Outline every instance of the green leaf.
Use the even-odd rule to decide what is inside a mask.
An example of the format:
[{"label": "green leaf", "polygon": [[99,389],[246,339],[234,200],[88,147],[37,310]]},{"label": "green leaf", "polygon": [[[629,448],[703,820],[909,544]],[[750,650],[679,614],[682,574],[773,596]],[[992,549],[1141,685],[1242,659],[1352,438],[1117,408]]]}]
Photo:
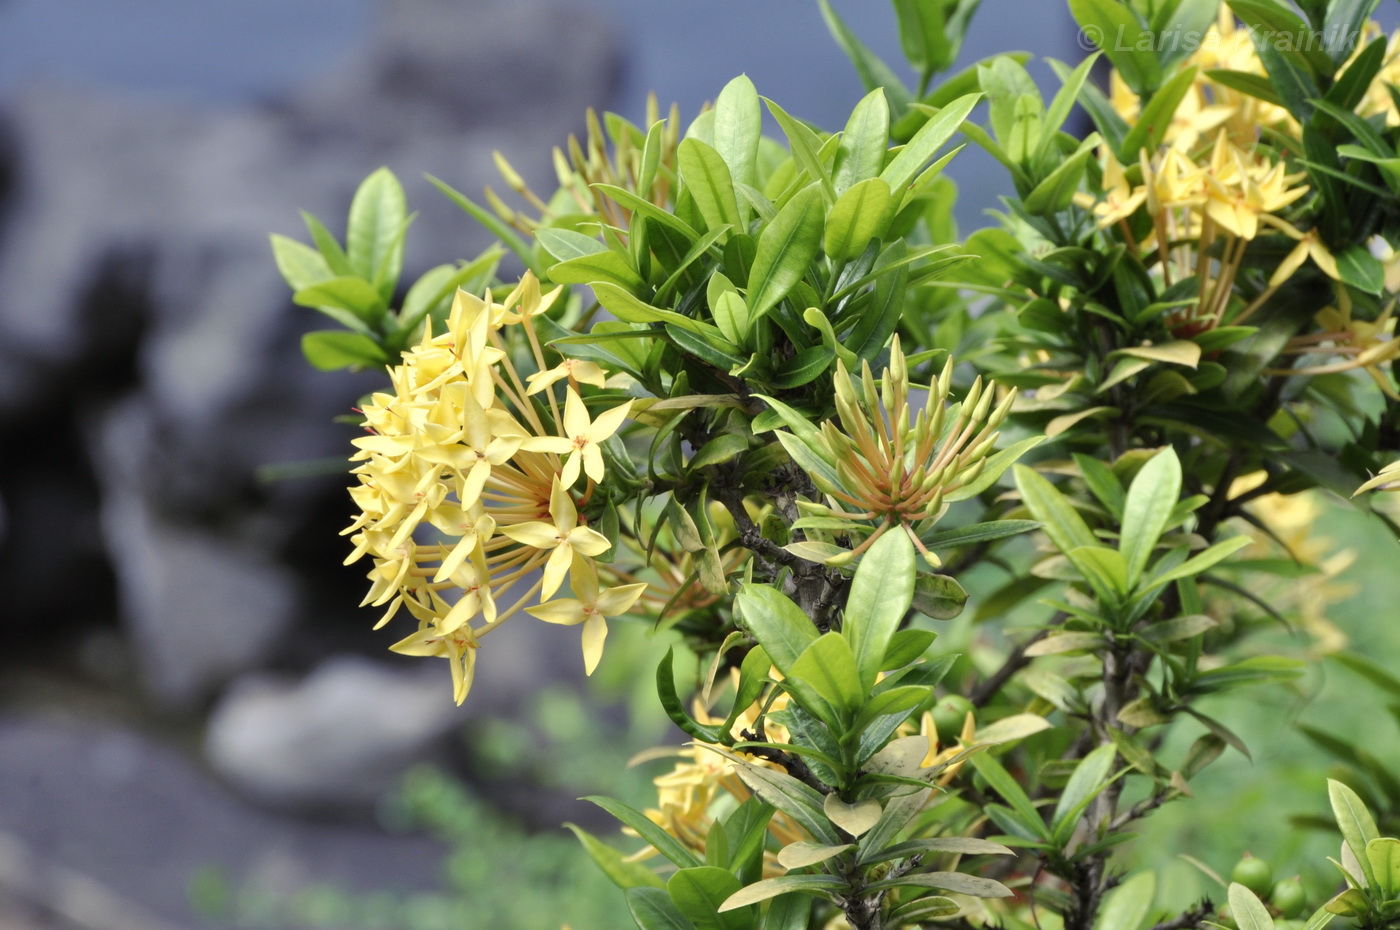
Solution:
[{"label": "green leaf", "polygon": [[[1263,58],[1264,51],[1275,51],[1298,61],[1300,67],[1306,67],[1313,75],[1331,78],[1335,67],[1316,36],[1301,17],[1276,0],[1227,0],[1227,4],[1236,15],[1259,36],[1261,41],[1255,42]],[[1266,72],[1273,76],[1274,72],[1266,63]],[[1274,37],[1279,37],[1280,41],[1274,41]]]},{"label": "green leaf", "polygon": [[753,319],[762,318],[805,276],[816,258],[822,242],[824,208],[817,185],[813,184],[800,191],[779,211],[778,215],[759,235],[753,267],[750,273],[747,303]]},{"label": "green leaf", "polygon": [[274,234],[270,238],[275,262],[284,279],[294,292],[336,277],[322,254],[314,249],[285,236]]},{"label": "green leaf", "polygon": [[1075,453],[1074,458],[1089,489],[1117,520],[1121,521],[1126,501],[1126,494],[1121,484],[1111,468],[1103,462],[1080,453]]},{"label": "green leaf", "polygon": [[829,31],[853,64],[857,73],[867,90],[883,89],[888,99],[892,117],[896,120],[903,115],[913,97],[909,90],[892,70],[854,35],[836,13],[828,0],[819,0],[820,9]]},{"label": "green leaf", "polygon": [[713,305],[712,313],[718,327],[730,341],[737,345],[743,346],[750,329],[750,315],[746,304],[738,292],[730,291],[719,295]]},{"label": "green leaf", "polygon": [[745,75],[740,75],[727,83],[716,100],[714,130],[714,149],[724,160],[735,184],[757,184],[757,158],[762,126],[762,113],[759,99],[752,81]]},{"label": "green leaf", "polygon": [[321,330],[304,334],[301,341],[302,352],[314,367],[326,371],[352,367],[365,367],[387,364],[388,358],[379,343],[364,334],[339,330]]},{"label": "green leaf", "polygon": [[555,260],[562,262],[579,257],[608,251],[608,247],[594,238],[573,230],[547,227],[542,227],[535,231],[535,238]]},{"label": "green leaf", "polygon": [[678,234],[686,243],[688,247],[700,239],[700,233],[686,222],[671,212],[623,188],[603,183],[594,183],[590,187],[604,194],[624,208],[636,212]]},{"label": "green leaf", "polygon": [[1014,893],[999,881],[955,872],[929,872],[904,875],[897,878],[885,879],[868,884],[864,889],[871,892],[900,887],[930,887],[983,898],[1011,897]]},{"label": "green leaf", "polygon": [[639,323],[662,322],[714,341],[715,345],[725,350],[737,353],[737,347],[729,343],[717,327],[666,309],[653,306],[638,298],[629,291],[612,283],[598,282],[593,288],[596,297],[601,305],[617,318],[626,322]]},{"label": "green leaf", "polygon": [[1168,446],[1160,451],[1141,468],[1129,488],[1124,505],[1119,549],[1126,561],[1128,590],[1135,588],[1167,524],[1180,495],[1182,478],[1180,462],[1174,450]]},{"label": "green leaf", "polygon": [[[796,700],[834,729],[838,729],[842,721],[848,720],[852,712],[864,702],[865,692],[850,647],[842,634],[833,631],[825,634],[809,645],[791,666],[791,675],[785,673],[784,686],[790,690]],[[810,701],[813,693],[837,712],[837,718],[832,720],[820,702]]]},{"label": "green leaf", "polygon": [[1045,531],[1057,548],[1066,553],[1075,548],[1096,546],[1098,542],[1083,519],[1064,496],[1047,480],[1029,468],[1017,464],[1014,468],[1014,476],[1023,500],[1035,518],[1044,525]]},{"label": "green leaf", "polygon": [[930,699],[932,693],[928,687],[912,685],[892,687],[875,695],[861,709],[851,727],[851,732],[862,732],[879,717],[901,714],[907,717],[908,713]]},{"label": "green leaf", "polygon": [[645,285],[643,278],[632,265],[627,255],[614,250],[606,249],[599,252],[580,256],[553,264],[548,271],[550,280],[558,284],[583,284],[591,287],[598,283],[609,283],[629,292],[641,290]]},{"label": "green leaf", "polygon": [[1069,0],[1070,9],[1082,32],[1104,51],[1131,89],[1141,96],[1150,95],[1159,86],[1161,75],[1152,34],[1146,30],[1127,6],[1115,0]]},{"label": "green leaf", "polygon": [[1046,165],[1054,156],[1054,146],[1059,132],[1066,122],[1099,55],[1095,53],[1086,57],[1072,72],[1062,78],[1062,86],[1053,99],[1044,116],[1043,131],[1034,156],[1036,166]]},{"label": "green leaf", "polygon": [[1376,885],[1376,876],[1367,853],[1368,844],[1379,837],[1379,832],[1372,816],[1354,790],[1339,781],[1328,779],[1329,800],[1340,831],[1345,842],[1355,856],[1363,871],[1368,886]]},{"label": "green leaf", "polygon": [[[358,277],[339,277],[329,279],[297,291],[293,295],[293,302],[301,306],[311,307],[320,310],[330,309],[344,311],[353,317],[367,324],[376,324],[383,318],[388,305],[378,290],[370,282]],[[342,318],[334,314],[328,314],[338,319]]]},{"label": "green leaf", "polygon": [[684,732],[704,742],[711,743],[719,742],[722,731],[718,727],[702,725],[690,717],[677,694],[674,679],[673,658],[674,648],[668,650],[658,666],[656,674],[656,682],[657,692],[663,709],[674,724]]},{"label": "green leaf", "polygon": [[1223,561],[1231,555],[1251,544],[1251,539],[1242,536],[1229,539],[1216,544],[1177,567],[1162,574],[1153,576],[1147,587],[1156,586],[1180,579],[1189,578],[1202,574],[1215,565]]},{"label": "green leaf", "polygon": [[591,858],[604,874],[620,888],[625,889],[640,887],[665,888],[665,883],[661,877],[642,864],[629,860],[616,850],[585,830],[572,823],[565,823],[564,826],[573,832]]},{"label": "green leaf", "polygon": [[1151,643],[1161,645],[1194,637],[1218,626],[1218,621],[1207,615],[1196,614],[1154,624],[1141,633],[1142,638]]},{"label": "green leaf", "polygon": [[339,276],[353,276],[348,258],[340,244],[332,233],[316,217],[305,211],[301,211],[301,216],[311,235],[314,243],[334,275]]},{"label": "green leaf", "polygon": [[858,183],[876,178],[883,166],[889,143],[889,108],[883,88],[876,87],[857,104],[847,122],[836,153],[833,168],[834,191],[839,196]]},{"label": "green leaf", "polygon": [[790,893],[828,897],[846,890],[849,886],[844,880],[825,875],[805,875],[784,876],[763,880],[747,886],[734,894],[722,904],[720,911],[725,912]]},{"label": "green leaf", "polygon": [[952,548],[1002,539],[1032,531],[1041,527],[1038,522],[1025,520],[999,520],[935,532],[920,538],[927,548]]},{"label": "green leaf", "polygon": [[492,212],[482,207],[438,178],[428,175],[427,180],[435,186],[461,209],[483,226],[514,253],[526,267],[535,273],[537,277],[545,277],[543,270],[538,265],[532,248],[515,230]]},{"label": "green leaf", "polygon": [[773,769],[755,766],[732,754],[721,752],[736,763],[736,770],[742,780],[763,800],[791,817],[808,832],[815,841],[826,844],[838,844],[840,839],[822,810],[823,797],[813,789],[784,772]]},{"label": "green leaf", "polygon": [[1365,851],[1377,887],[1384,895],[1387,900],[1394,900],[1400,892],[1400,839],[1384,837],[1370,840],[1367,844]]},{"label": "green leaf", "polygon": [[351,270],[360,277],[373,282],[386,302],[390,299],[401,272],[403,252],[403,231],[407,224],[406,203],[403,190],[397,179],[387,168],[381,167],[372,173],[362,182],[352,200],[346,236],[347,254]]},{"label": "green leaf", "polygon": [[905,858],[931,852],[964,855],[1010,855],[1014,852],[1002,844],[970,837],[937,837],[933,838],[914,839],[874,851],[869,858],[861,858],[861,865],[901,858]]},{"label": "green leaf", "polygon": [[836,192],[829,171],[821,156],[822,142],[809,126],[789,115],[780,105],[764,97],[765,103],[787,138],[793,157],[797,164],[808,176],[810,180],[821,184],[825,202],[835,200]]},{"label": "green leaf", "polygon": [[1274,930],[1275,925],[1266,908],[1255,893],[1240,883],[1231,883],[1228,890],[1231,916],[1240,930]]},{"label": "green leaf", "polygon": [[953,916],[962,910],[962,906],[952,899],[944,896],[928,896],[913,899],[901,905],[891,912],[891,920],[901,922],[931,920],[936,918]]},{"label": "green leaf", "polygon": [[1096,930],[1141,930],[1151,913],[1156,889],[1156,874],[1149,869],[1134,875],[1126,880],[1106,897],[1095,925]]},{"label": "green leaf", "polygon": [[1275,106],[1283,106],[1283,102],[1276,92],[1267,77],[1247,72],[1219,69],[1212,69],[1204,72],[1210,80]]},{"label": "green leaf", "polygon": [[735,600],[744,623],[785,677],[791,677],[791,669],[805,650],[818,640],[818,633],[812,622],[797,605],[780,592],[767,585],[746,583]]},{"label": "green leaf", "polygon": [[627,889],[625,896],[629,911],[641,930],[695,930],[695,925],[682,914],[665,891],[660,888],[637,887]]},{"label": "green leaf", "polygon": [[1069,841],[1071,834],[1091,802],[1108,784],[1117,753],[1116,747],[1112,743],[1098,747],[1080,761],[1061,793],[1051,820],[1051,831],[1057,844],[1064,845]]},{"label": "green leaf", "polygon": [[724,915],[719,915],[719,910],[726,900],[742,887],[738,878],[725,869],[711,866],[680,869],[666,883],[667,892],[680,911],[688,917],[698,930],[742,930],[752,925],[751,915],[730,911]]},{"label": "green leaf", "polygon": [[1019,823],[1032,835],[1048,841],[1051,835],[1040,814],[1024,790],[999,762],[991,755],[984,753],[971,757],[970,764],[994,791],[1011,806]]},{"label": "green leaf", "polygon": [[475,259],[458,267],[451,265],[439,265],[424,273],[407,292],[399,313],[398,331],[404,339],[411,339],[424,317],[446,304],[459,288],[466,287],[473,292],[492,278],[504,250],[494,244]]},{"label": "green leaf", "polygon": [[922,127],[899,151],[880,173],[880,177],[889,187],[896,202],[900,202],[905,189],[930,161],[939,149],[959,130],[969,114],[981,98],[982,94],[969,94],[955,100],[942,109]]},{"label": "green leaf", "polygon": [[725,161],[713,148],[697,139],[689,138],[680,143],[677,155],[680,174],[708,228],[714,230],[726,226],[742,231],[744,226],[732,177]]},{"label": "green leaf", "polygon": [[1038,184],[1024,200],[1023,205],[1026,212],[1035,216],[1045,216],[1060,212],[1068,208],[1088,165],[1094,154],[1092,148],[1086,148],[1062,162],[1042,181]]},{"label": "green leaf", "polygon": [[1354,245],[1335,254],[1338,271],[1343,282],[1364,292],[1377,295],[1381,294],[1385,285],[1385,276],[1383,264],[1363,245]]},{"label": "green leaf", "polygon": [[824,252],[835,262],[845,262],[860,255],[872,239],[880,235],[890,198],[890,188],[881,178],[871,178],[854,184],[840,195],[827,214],[823,244]]},{"label": "green leaf", "polygon": [[[769,907],[763,925],[764,930],[808,930],[813,903],[811,895],[798,892],[788,894],[781,894],[775,898]],[[812,877],[810,876],[791,876],[795,877]]]},{"label": "green leaf", "polygon": [[881,666],[882,671],[891,671],[905,667],[919,660],[937,637],[933,631],[918,629],[904,629],[896,632],[891,639]]},{"label": "green leaf", "polygon": [[955,579],[947,575],[920,572],[917,576],[914,585],[912,606],[922,614],[936,620],[953,620],[962,613],[968,598],[967,593]]},{"label": "green leaf", "polygon": [[617,819],[637,832],[640,837],[673,863],[682,868],[694,867],[702,863],[673,837],[652,821],[644,814],[618,800],[602,796],[589,796],[581,799],[590,802],[602,808]]},{"label": "green leaf", "polygon": [[859,687],[868,692],[874,685],[891,638],[899,627],[912,602],[916,571],[914,548],[906,533],[896,529],[887,533],[874,543],[861,560],[853,578],[846,606],[842,634],[849,642],[859,674]]},{"label": "green leaf", "polygon": [[761,694],[769,672],[772,662],[764,648],[756,645],[745,657],[741,665],[734,703],[730,712],[720,729],[722,733],[729,734],[741,714],[754,704]]}]

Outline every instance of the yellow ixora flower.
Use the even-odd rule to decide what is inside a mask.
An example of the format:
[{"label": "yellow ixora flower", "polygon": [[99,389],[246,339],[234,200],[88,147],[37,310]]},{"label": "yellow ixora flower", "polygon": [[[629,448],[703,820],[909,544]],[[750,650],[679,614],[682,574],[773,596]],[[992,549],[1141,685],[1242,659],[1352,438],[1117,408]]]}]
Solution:
[{"label": "yellow ixora flower", "polygon": [[623,615],[633,607],[648,587],[644,582],[601,589],[596,568],[592,560],[576,556],[570,569],[570,584],[576,597],[551,600],[536,607],[527,608],[526,612],[542,621],[563,625],[582,625],[582,642],[586,674],[591,675],[600,660],[607,631],[606,617]]},{"label": "yellow ixora flower", "polygon": [[600,445],[617,432],[630,411],[632,404],[630,400],[620,406],[608,410],[591,420],[582,399],[571,386],[567,391],[563,422],[566,437],[551,436],[527,437],[521,445],[530,451],[569,455],[564,464],[561,479],[564,487],[570,487],[577,479],[581,469],[594,482],[602,481],[604,471],[604,463]]},{"label": "yellow ixora flower", "polygon": [[601,554],[611,546],[601,533],[578,524],[578,511],[559,476],[555,477],[550,505],[550,514],[553,518],[553,524],[536,521],[500,528],[503,534],[525,545],[550,552],[544,571],[541,596],[547,600],[556,592],[573,563],[576,554],[590,557]]}]

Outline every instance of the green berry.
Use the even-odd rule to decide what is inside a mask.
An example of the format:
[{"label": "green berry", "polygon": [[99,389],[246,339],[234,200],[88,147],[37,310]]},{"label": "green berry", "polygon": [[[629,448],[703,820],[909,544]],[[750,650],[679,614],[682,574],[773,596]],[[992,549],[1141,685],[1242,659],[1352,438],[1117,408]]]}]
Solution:
[{"label": "green berry", "polygon": [[1285,917],[1294,917],[1302,911],[1306,903],[1306,893],[1300,880],[1297,876],[1281,880],[1275,884],[1270,895],[1270,903]]},{"label": "green berry", "polygon": [[1268,862],[1254,857],[1246,853],[1245,857],[1240,860],[1235,866],[1232,873],[1232,881],[1241,884],[1258,895],[1268,894],[1273,884],[1273,876],[1272,869]]}]

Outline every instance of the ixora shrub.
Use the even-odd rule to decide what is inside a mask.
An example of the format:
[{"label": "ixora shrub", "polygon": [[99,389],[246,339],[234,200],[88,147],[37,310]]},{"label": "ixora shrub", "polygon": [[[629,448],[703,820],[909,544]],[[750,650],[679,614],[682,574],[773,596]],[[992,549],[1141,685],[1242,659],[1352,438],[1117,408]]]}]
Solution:
[{"label": "ixora shrub", "polygon": [[[1017,55],[996,57],[934,84],[955,56],[977,0],[895,0],[905,52],[920,78],[911,90],[822,2],[823,16],[871,89],[837,134],[805,124],[737,78],[689,125],[651,111],[641,127],[609,113],[555,156],[558,190],[539,197],[501,160],[517,209],[488,189],[485,207],[435,182],[499,241],[472,261],[436,267],[400,292],[406,210],[399,182],[381,168],[353,198],[344,245],[308,216],[314,248],[274,236],[274,253],[296,299],[343,325],[304,338],[316,367],[387,367],[388,384],[357,407],[367,434],[354,441],[350,559],[369,565],[367,602],[400,631],[393,651],[446,658],[459,704],[493,630],[529,618],[579,629],[585,671],[605,662],[607,625],[632,618],[672,632],[709,672],[679,693],[670,654],[657,670],[658,701],[691,741],[648,812],[596,797],[645,847],[632,857],[576,829],[644,930],[978,927],[1126,930],[1204,927],[1400,927],[1400,841],[1380,834],[1400,821],[1400,784],[1373,756],[1325,732],[1310,735],[1352,767],[1327,790],[1342,840],[1331,892],[1315,900],[1296,879],[1274,883],[1267,859],[1242,861],[1223,901],[1157,901],[1152,871],[1126,872],[1119,855],[1136,822],[1191,795],[1190,782],[1227,749],[1247,754],[1249,740],[1201,709],[1208,695],[1300,677],[1308,662],[1260,652],[1260,630],[1292,622],[1335,650],[1313,595],[1337,568],[1315,549],[1290,545],[1276,514],[1314,487],[1365,502],[1400,481],[1394,297],[1400,290],[1400,51],[1366,21],[1380,0],[1071,0],[1070,9],[1111,66],[1102,89],[1088,78],[1101,54],[1056,69],[1063,85],[1047,104]],[[993,153],[1009,179],[998,224],[957,239],[945,148],[959,135]],[[934,626],[963,612],[969,571],[981,571],[979,656],[970,663],[938,647]],[[1341,656],[1381,688],[1400,690],[1381,664]],[[512,252],[524,273],[501,284],[497,269]],[[1183,756],[1166,737],[1181,729],[1196,737]],[[765,108],[784,138],[762,134]]]}]

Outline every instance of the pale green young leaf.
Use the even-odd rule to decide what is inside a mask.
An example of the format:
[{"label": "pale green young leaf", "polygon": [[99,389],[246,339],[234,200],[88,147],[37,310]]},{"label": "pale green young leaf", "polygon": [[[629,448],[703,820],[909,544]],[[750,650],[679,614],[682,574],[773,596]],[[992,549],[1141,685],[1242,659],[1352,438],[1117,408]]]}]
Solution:
[{"label": "pale green young leaf", "polygon": [[730,341],[740,346],[744,345],[750,328],[750,315],[744,299],[735,291],[727,291],[718,295],[717,299],[712,303],[714,319],[719,328]]},{"label": "pale green young leaf", "polygon": [[1051,834],[1042,817],[1024,790],[995,757],[986,752],[970,758],[970,763],[987,784],[1010,805],[1015,814],[1017,822],[1032,834],[1044,840],[1050,840]]},{"label": "pale green young leaf", "polygon": [[835,856],[854,848],[854,844],[834,845],[824,845],[801,841],[797,841],[786,846],[777,853],[777,861],[780,866],[790,870],[804,868],[821,863]]},{"label": "pale green young leaf", "polygon": [[823,248],[833,262],[846,262],[860,255],[870,241],[883,233],[890,199],[890,189],[880,178],[871,178],[855,184],[840,195],[827,214]]},{"label": "pale green young leaf", "polygon": [[916,552],[907,534],[898,526],[877,540],[862,558],[853,578],[846,606],[842,634],[849,643],[859,674],[860,685],[865,692],[874,685],[891,638],[899,627],[912,602],[916,571]]},{"label": "pale green young leaf", "polygon": [[1159,452],[1140,469],[1128,490],[1124,504],[1120,550],[1127,563],[1127,588],[1135,588],[1180,497],[1182,478],[1180,462],[1174,450],[1169,446]]},{"label": "pale green young leaf", "polygon": [[351,367],[367,367],[385,365],[389,360],[379,343],[363,333],[340,330],[321,330],[304,334],[301,341],[303,354],[312,365],[318,369],[328,371]]},{"label": "pale green young leaf", "polygon": [[1065,554],[1103,601],[1110,604],[1117,604],[1129,590],[1127,565],[1122,555],[1116,550],[1100,545],[1074,547]]},{"label": "pale green young leaf", "polygon": [[1160,575],[1152,577],[1147,587],[1152,587],[1180,579],[1190,578],[1201,574],[1252,543],[1248,537],[1241,536],[1229,539],[1216,544],[1178,566]]},{"label": "pale green young leaf", "polygon": [[1013,892],[1003,884],[994,880],[957,872],[926,872],[905,875],[873,882],[865,887],[867,891],[879,891],[891,888],[904,887],[931,887],[982,898],[995,898],[1012,896]]},{"label": "pale green young leaf", "polygon": [[762,111],[758,94],[751,80],[742,74],[727,83],[715,101],[714,148],[727,164],[733,181],[737,184],[755,185],[757,181],[757,160],[762,128]]},{"label": "pale green young leaf", "polygon": [[542,227],[535,232],[535,238],[556,261],[562,262],[579,257],[608,251],[608,247],[594,238],[574,230],[548,227]]},{"label": "pale green young leaf", "polygon": [[1379,832],[1372,816],[1363,802],[1353,789],[1337,780],[1328,779],[1329,800],[1339,829],[1346,844],[1358,861],[1368,885],[1375,885],[1376,878],[1366,851],[1369,843],[1379,837]]},{"label": "pale green young leaf", "polygon": [[292,298],[296,304],[322,310],[329,308],[343,311],[366,324],[374,326],[382,320],[387,310],[387,304],[378,290],[370,282],[358,277],[337,277],[297,290]]},{"label": "pale green young leaf", "polygon": [[729,168],[724,159],[711,147],[698,139],[690,138],[680,143],[677,155],[680,174],[708,228],[714,230],[727,225],[733,230],[743,230],[745,225],[741,216],[736,192]]},{"label": "pale green young leaf", "polygon": [[1376,885],[1388,900],[1393,900],[1400,896],[1400,839],[1388,837],[1381,837],[1368,841],[1365,851]]},{"label": "pale green young leaf", "polygon": [[402,263],[402,231],[407,222],[407,208],[403,190],[397,179],[387,168],[381,167],[372,173],[361,183],[351,203],[346,237],[347,255],[352,270],[356,275],[380,286],[386,282],[390,283],[389,292],[398,278]]},{"label": "pale green young leaf", "polygon": [[1012,471],[1024,502],[1036,520],[1043,524],[1045,531],[1057,548],[1066,553],[1075,548],[1096,546],[1098,542],[1083,519],[1064,496],[1046,479],[1028,467],[1016,465]]},{"label": "pale green young leaf", "polygon": [[833,169],[835,192],[839,195],[860,182],[876,178],[883,167],[889,144],[889,108],[883,88],[875,88],[857,104],[847,122],[836,154]]},{"label": "pale green young leaf", "polygon": [[275,262],[285,281],[294,292],[336,277],[322,254],[315,249],[282,235],[274,234],[270,237]]},{"label": "pale green young leaf", "polygon": [[797,164],[808,176],[811,181],[819,182],[826,202],[834,201],[836,194],[829,169],[821,154],[824,143],[810,127],[790,115],[774,101],[762,98],[787,138],[792,155]]},{"label": "pale green young leaf", "polygon": [[1238,882],[1231,884],[1228,891],[1231,915],[1240,930],[1274,930],[1275,925],[1266,908],[1255,893]]},{"label": "pale green young leaf", "polygon": [[779,212],[774,221],[767,225],[759,235],[753,266],[750,272],[747,302],[753,320],[762,319],[807,273],[821,248],[824,208],[817,185],[813,184],[798,192]]},{"label": "pale green young leaf", "polygon": [[981,94],[968,94],[951,102],[925,123],[885,167],[879,177],[888,184],[894,197],[902,197],[904,190],[938,151],[959,129],[981,98]]},{"label": "pale green young leaf", "polygon": [[[842,634],[833,631],[825,634],[809,645],[790,667],[790,674],[785,673],[785,683],[799,700],[811,690],[837,710],[840,719],[848,721],[851,713],[864,702],[865,692],[850,647]],[[835,721],[826,720],[829,725],[834,725]],[[809,708],[816,714],[816,708]]]},{"label": "pale green young leaf", "polygon": [[1044,130],[1033,159],[1037,166],[1045,166],[1053,155],[1053,147],[1057,134],[1068,118],[1076,102],[1093,66],[1101,54],[1097,52],[1088,56],[1062,79],[1062,86],[1050,103],[1044,118]]},{"label": "pale green young leaf", "polygon": [[731,753],[718,749],[714,749],[735,763],[736,770],[742,780],[764,801],[791,817],[808,832],[815,841],[825,844],[837,844],[841,841],[822,809],[823,796],[812,788],[780,770],[756,766]]}]

